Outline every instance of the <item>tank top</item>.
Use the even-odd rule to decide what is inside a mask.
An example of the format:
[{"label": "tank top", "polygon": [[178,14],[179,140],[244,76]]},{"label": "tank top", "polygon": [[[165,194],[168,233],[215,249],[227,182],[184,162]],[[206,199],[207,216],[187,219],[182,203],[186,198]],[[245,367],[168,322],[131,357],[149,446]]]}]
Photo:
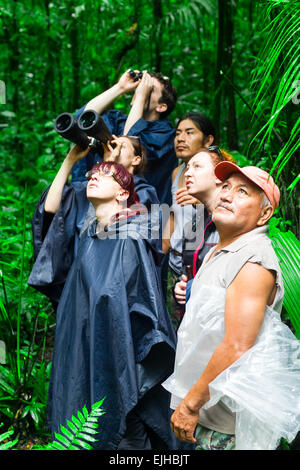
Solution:
[{"label": "tank top", "polygon": [[180,168],[175,178],[171,188],[172,196],[172,206],[171,208],[174,214],[174,230],[170,239],[171,250],[169,256],[169,265],[173,271],[175,271],[179,276],[182,272],[182,253],[183,249],[184,227],[187,223],[191,221],[196,211],[196,209],[190,204],[183,206],[176,203],[175,197],[175,193],[178,189],[179,179],[186,167],[186,163],[183,163]]}]

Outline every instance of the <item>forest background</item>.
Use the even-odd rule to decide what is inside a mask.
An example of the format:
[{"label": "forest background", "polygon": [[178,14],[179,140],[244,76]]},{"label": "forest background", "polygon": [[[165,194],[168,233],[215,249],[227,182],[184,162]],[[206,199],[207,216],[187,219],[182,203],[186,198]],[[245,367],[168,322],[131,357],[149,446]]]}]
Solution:
[{"label": "forest background", "polygon": [[[53,179],[70,145],[53,130],[53,122],[61,112],[73,113],[91,99],[114,84],[127,68],[160,71],[171,78],[178,91],[178,103],[170,118],[173,124],[186,112],[204,112],[212,119],[219,135],[220,147],[229,150],[241,165],[254,164],[271,171],[281,190],[281,204],[272,221],[270,233],[284,272],[285,286],[287,293],[282,317],[299,338],[300,328],[299,287],[299,200],[298,196],[300,104],[299,41],[300,23],[299,0],[196,0],[184,2],[177,0],[89,0],[83,1],[51,0],[0,1],[0,169],[1,175],[0,198],[1,204],[0,341],[0,423],[4,432],[0,437],[6,447],[11,447],[10,434],[14,439],[13,444],[28,447],[39,438],[48,440],[44,433],[45,407],[51,356],[51,340],[55,326],[55,314],[47,299],[30,288],[26,282],[33,263],[31,220],[35,206],[40,196]],[[115,108],[127,113],[131,96],[124,96],[115,102]]]}]

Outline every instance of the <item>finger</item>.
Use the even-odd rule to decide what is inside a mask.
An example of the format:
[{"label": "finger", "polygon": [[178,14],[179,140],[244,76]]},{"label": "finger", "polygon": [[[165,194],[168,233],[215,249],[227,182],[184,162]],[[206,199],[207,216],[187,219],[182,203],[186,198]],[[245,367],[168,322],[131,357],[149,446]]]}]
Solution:
[{"label": "finger", "polygon": [[183,305],[185,304],[185,300],[182,298],[177,298],[176,296],[176,300],[178,304]]},{"label": "finger", "polygon": [[187,193],[187,188],[185,187],[181,187],[183,188],[178,188],[175,192],[176,196],[177,194],[180,195],[182,193]]},{"label": "finger", "polygon": [[189,198],[184,198],[180,203],[181,206],[187,205],[191,205],[194,204],[194,200]]},{"label": "finger", "polygon": [[175,292],[174,290],[174,293],[176,297],[176,298],[181,300],[185,299],[185,293],[184,293],[181,291],[177,291]]},{"label": "finger", "polygon": [[193,431],[188,431],[190,430],[186,431],[185,430],[184,438],[185,436],[185,441],[188,442],[196,442],[196,439],[194,438]]},{"label": "finger", "polygon": [[176,204],[180,205],[181,204],[185,203],[190,199],[186,196],[181,196],[180,198],[176,198]]}]

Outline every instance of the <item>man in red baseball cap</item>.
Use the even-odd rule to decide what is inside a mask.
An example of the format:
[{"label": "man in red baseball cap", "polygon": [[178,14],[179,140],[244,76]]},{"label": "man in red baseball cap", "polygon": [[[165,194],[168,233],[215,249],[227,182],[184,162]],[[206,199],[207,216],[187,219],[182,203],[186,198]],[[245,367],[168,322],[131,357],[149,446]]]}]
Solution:
[{"label": "man in red baseball cap", "polygon": [[299,343],[288,328],[280,319],[284,290],[279,264],[267,234],[268,222],[279,202],[280,193],[271,176],[257,167],[240,167],[230,162],[220,162],[215,169],[215,175],[223,182],[211,215],[219,234],[219,242],[207,254],[193,281],[190,297],[186,305],[186,313],[179,328],[174,373],[162,384],[171,394],[171,408],[175,410],[171,419],[171,427],[176,437],[187,442],[194,442],[198,450],[246,450],[267,450],[276,449],[282,436],[291,442],[299,430],[300,405],[299,400],[299,362],[290,359],[300,357]]},{"label": "man in red baseball cap", "polygon": [[229,175],[235,172],[243,174],[243,175],[261,189],[265,193],[274,209],[278,206],[280,197],[280,192],[278,186],[274,182],[272,176],[265,171],[259,168],[260,167],[250,166],[241,168],[235,164],[229,161],[220,162],[216,167],[215,172],[216,176],[222,181],[228,178]]}]

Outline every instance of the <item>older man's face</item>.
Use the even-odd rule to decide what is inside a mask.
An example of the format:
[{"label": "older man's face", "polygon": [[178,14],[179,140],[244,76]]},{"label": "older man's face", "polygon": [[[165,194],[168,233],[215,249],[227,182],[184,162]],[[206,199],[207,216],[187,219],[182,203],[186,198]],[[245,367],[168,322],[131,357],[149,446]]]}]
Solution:
[{"label": "older man's face", "polygon": [[[262,207],[263,193],[257,186],[240,173],[234,173],[222,184],[221,189],[218,195],[212,217],[219,230],[230,227],[235,232],[246,233],[251,230],[266,223],[265,219],[266,209]],[[268,211],[270,216],[272,212],[271,209]]]}]

